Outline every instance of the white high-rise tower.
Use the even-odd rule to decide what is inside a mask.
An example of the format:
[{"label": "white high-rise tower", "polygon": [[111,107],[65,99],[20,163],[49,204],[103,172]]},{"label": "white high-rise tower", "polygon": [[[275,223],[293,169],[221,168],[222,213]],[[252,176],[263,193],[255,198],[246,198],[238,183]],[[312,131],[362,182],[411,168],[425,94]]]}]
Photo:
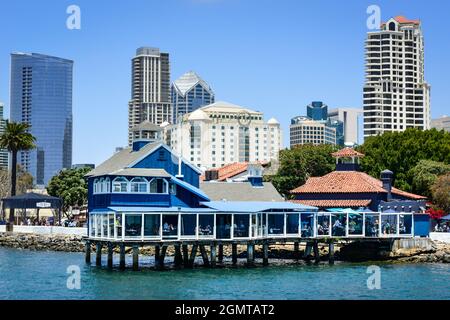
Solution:
[{"label": "white high-rise tower", "polygon": [[364,136],[366,137],[392,131],[403,131],[408,128],[417,128],[425,130],[430,128],[430,87],[424,79],[424,43],[420,20],[408,20],[401,16],[397,16],[382,24],[380,30],[368,33],[365,46],[366,50],[366,78],[364,88]]}]

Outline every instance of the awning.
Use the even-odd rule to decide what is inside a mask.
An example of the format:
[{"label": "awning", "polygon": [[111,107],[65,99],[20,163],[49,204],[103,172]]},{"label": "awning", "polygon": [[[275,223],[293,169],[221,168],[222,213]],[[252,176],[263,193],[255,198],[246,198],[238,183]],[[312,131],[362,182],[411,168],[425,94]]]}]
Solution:
[{"label": "awning", "polygon": [[215,209],[221,212],[260,212],[274,210],[280,210],[303,211],[317,211],[317,207],[308,206],[300,204],[296,204],[291,202],[272,202],[232,201],[212,201],[210,202],[202,202],[201,204],[205,206],[210,208]]}]

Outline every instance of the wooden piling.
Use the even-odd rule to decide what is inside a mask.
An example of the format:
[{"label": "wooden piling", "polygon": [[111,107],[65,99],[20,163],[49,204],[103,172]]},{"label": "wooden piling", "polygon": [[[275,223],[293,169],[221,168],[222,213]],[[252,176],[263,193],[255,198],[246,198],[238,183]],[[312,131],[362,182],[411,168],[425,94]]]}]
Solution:
[{"label": "wooden piling", "polygon": [[318,246],[318,242],[316,239],[313,244],[314,255],[315,263],[315,264],[319,264],[320,262],[320,255]]},{"label": "wooden piling", "polygon": [[235,265],[237,264],[237,245],[238,244],[234,243],[232,245],[232,264]]},{"label": "wooden piling", "polygon": [[108,247],[107,262],[107,267],[110,269],[114,268],[113,267],[113,251],[114,247],[112,243],[108,243]]},{"label": "wooden piling", "polygon": [[167,250],[167,246],[162,246],[159,254],[159,258],[156,266],[157,270],[163,270],[164,268],[164,261]]},{"label": "wooden piling", "polygon": [[88,264],[92,263],[91,262],[91,243],[90,241],[86,241],[85,246],[85,262]]},{"label": "wooden piling", "polygon": [[123,270],[125,269],[125,245],[126,244],[122,243],[119,246],[120,250],[120,254],[119,267],[122,271]]},{"label": "wooden piling", "polygon": [[192,268],[193,268],[195,260],[196,255],[197,253],[198,245],[196,244],[195,243],[192,247],[191,256],[190,254],[189,263],[189,267]]},{"label": "wooden piling", "polygon": [[154,257],[155,264],[155,268],[157,268],[159,264],[160,256],[160,247],[161,246],[157,245],[155,247],[155,259]]},{"label": "wooden piling", "polygon": [[311,260],[310,259],[310,257],[312,249],[312,244],[311,242],[307,242],[305,247],[304,258],[307,261]]},{"label": "wooden piling", "polygon": [[132,250],[133,248],[132,253],[133,257],[132,262],[132,266],[134,271],[138,271],[139,269],[139,249],[138,245],[133,245]]},{"label": "wooden piling", "polygon": [[223,262],[223,244],[219,244],[218,247],[218,262],[221,263]]},{"label": "wooden piling", "polygon": [[332,265],[334,264],[334,242],[332,241],[330,241],[329,246],[329,264]]},{"label": "wooden piling", "polygon": [[269,244],[266,242],[264,242],[263,245],[263,266],[268,266],[269,264],[268,255],[269,257]]},{"label": "wooden piling", "polygon": [[200,251],[203,261],[205,267],[209,267],[210,265],[207,253],[206,254],[206,250],[204,246],[205,245],[200,245],[199,247]]},{"label": "wooden piling", "polygon": [[96,266],[101,266],[102,249],[102,244],[99,242],[97,242],[96,247]]},{"label": "wooden piling", "polygon": [[248,242],[247,245],[247,266],[253,266],[254,264],[254,244],[252,242]]},{"label": "wooden piling", "polygon": [[180,267],[183,261],[183,259],[181,251],[181,246],[179,244],[174,246],[175,252],[174,263],[176,268]]},{"label": "wooden piling", "polygon": [[216,257],[216,246],[217,245],[213,244],[210,246],[211,256],[211,264],[210,264],[213,269],[216,265],[217,258]]},{"label": "wooden piling", "polygon": [[188,245],[182,245],[183,261],[185,267],[188,268],[189,266],[189,254]]},{"label": "wooden piling", "polygon": [[299,260],[299,243],[300,242],[296,241],[294,243],[294,258],[295,260]]}]

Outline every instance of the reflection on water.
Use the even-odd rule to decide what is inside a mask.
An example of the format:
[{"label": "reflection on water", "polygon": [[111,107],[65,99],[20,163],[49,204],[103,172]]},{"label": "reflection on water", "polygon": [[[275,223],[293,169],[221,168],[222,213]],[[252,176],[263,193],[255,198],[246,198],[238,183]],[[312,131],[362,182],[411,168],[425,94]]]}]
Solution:
[{"label": "reflection on water", "polygon": [[[73,253],[38,252],[0,248],[0,299],[450,299],[450,266],[441,264],[399,265],[380,264],[381,270],[381,290],[371,290],[367,289],[367,264],[340,264],[333,266],[324,265],[318,266],[273,266],[266,268],[259,267],[251,269],[241,268],[205,269],[200,267],[193,270],[183,270],[159,272],[147,269],[139,272],[107,270],[85,265],[83,254]],[[67,266],[78,265],[81,270],[81,290],[67,290]],[[153,263],[149,257],[142,257],[142,262],[148,265]]]}]

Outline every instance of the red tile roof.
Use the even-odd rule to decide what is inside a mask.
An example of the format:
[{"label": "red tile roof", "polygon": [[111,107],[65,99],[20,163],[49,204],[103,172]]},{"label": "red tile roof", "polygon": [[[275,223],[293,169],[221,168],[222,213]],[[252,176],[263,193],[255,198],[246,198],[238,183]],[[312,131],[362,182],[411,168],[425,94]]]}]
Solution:
[{"label": "red tile roof", "polygon": [[[218,181],[225,181],[229,178],[233,177],[246,171],[247,171],[248,166],[249,162],[235,162],[214,170],[218,171],[218,177],[219,177]],[[201,181],[204,181],[205,177],[204,175],[200,176]]]},{"label": "red tile roof", "polygon": [[362,200],[290,200],[290,202],[322,208],[354,208],[365,207],[369,206],[372,200],[368,199],[364,199]]},{"label": "red tile roof", "polygon": [[[403,24],[416,24],[416,25],[420,24],[420,20],[412,20],[405,18],[407,17],[401,16],[397,16],[392,19],[396,20],[398,23]],[[386,24],[386,22],[384,22],[383,21],[382,26]]]},{"label": "red tile roof", "polygon": [[342,157],[364,157],[364,154],[361,153],[357,151],[352,148],[348,147],[347,147],[331,154],[332,156],[337,158]]},{"label": "red tile roof", "polygon": [[[363,172],[353,171],[334,171],[322,177],[313,177],[308,179],[305,184],[291,191],[292,194],[313,193],[384,193],[388,192],[382,187],[382,182]],[[394,194],[417,200],[426,198],[424,197],[403,191],[393,187],[391,192]]]}]

